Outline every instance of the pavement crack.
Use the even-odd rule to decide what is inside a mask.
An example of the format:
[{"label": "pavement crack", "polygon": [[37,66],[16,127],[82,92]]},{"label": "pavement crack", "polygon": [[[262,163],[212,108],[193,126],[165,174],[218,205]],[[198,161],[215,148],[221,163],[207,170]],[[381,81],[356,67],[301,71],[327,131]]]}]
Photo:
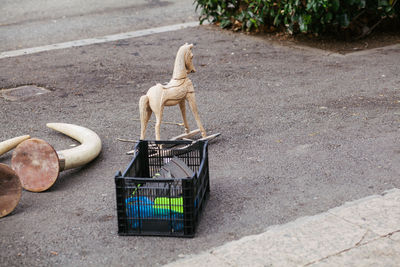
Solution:
[{"label": "pavement crack", "polygon": [[357,247],[361,245],[366,236],[369,231],[370,233],[370,230],[366,230],[362,237],[361,238],[353,247]]},{"label": "pavement crack", "polygon": [[397,241],[393,239],[392,240],[391,236],[396,233],[400,233],[400,230],[397,230],[388,234],[388,238],[393,241]]},{"label": "pavement crack", "polygon": [[346,222],[353,225],[357,226],[361,228],[364,228],[358,224],[351,221],[347,219],[336,214],[329,211],[326,213],[330,213],[329,214],[341,219]]},{"label": "pavement crack", "polygon": [[326,256],[319,259],[315,260],[303,265],[304,267],[313,265],[314,264],[319,262],[344,253],[356,248],[363,246],[376,241],[380,239],[387,238],[391,239],[389,238],[394,234],[400,232],[400,230],[397,230],[384,235],[378,236],[378,237],[365,242],[363,242],[368,232],[372,232],[371,230],[367,229],[366,231],[360,239],[360,240],[350,247],[337,252]]}]

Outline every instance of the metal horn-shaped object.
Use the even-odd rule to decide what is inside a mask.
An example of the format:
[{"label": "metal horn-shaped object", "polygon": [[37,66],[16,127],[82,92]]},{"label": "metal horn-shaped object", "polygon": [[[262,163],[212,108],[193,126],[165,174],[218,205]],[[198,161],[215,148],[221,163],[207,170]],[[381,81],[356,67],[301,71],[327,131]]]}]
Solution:
[{"label": "metal horn-shaped object", "polygon": [[30,138],[30,136],[28,135],[25,135],[21,136],[6,140],[7,141],[0,142],[0,156],[14,148],[19,144],[24,141]]},{"label": "metal horn-shaped object", "polygon": [[[12,212],[18,204],[21,197],[22,191],[22,187],[18,176],[10,167],[5,164],[0,163],[0,218],[5,216]],[[0,156],[14,148],[20,143],[31,137],[28,135],[24,135],[7,140],[0,143]]]},{"label": "metal horn-shaped object", "polygon": [[33,138],[25,141],[18,145],[13,153],[12,160],[12,167],[20,178],[23,188],[29,191],[36,192],[41,192],[50,188],[56,181],[61,171],[85,165],[97,157],[101,150],[102,145],[99,136],[91,130],[81,126],[63,123],[48,123],[47,127],[62,133],[76,140],[82,144],[73,148],[60,151],[56,151],[51,145],[41,139]]}]

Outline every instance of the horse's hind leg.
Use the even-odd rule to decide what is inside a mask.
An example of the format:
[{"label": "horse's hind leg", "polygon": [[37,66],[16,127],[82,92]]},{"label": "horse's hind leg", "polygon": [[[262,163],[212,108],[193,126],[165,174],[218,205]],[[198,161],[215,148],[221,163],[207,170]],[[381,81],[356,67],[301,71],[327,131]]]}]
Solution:
[{"label": "horse's hind leg", "polygon": [[152,114],[152,110],[149,108],[146,112],[144,120],[144,122],[142,122],[141,127],[141,138],[139,139],[144,140],[147,127],[148,123],[149,120]]},{"label": "horse's hind leg", "polygon": [[201,122],[200,117],[198,113],[197,105],[196,103],[195,96],[194,92],[187,94],[186,99],[188,100],[189,104],[190,107],[194,116],[203,138],[207,136],[206,133],[206,132]]},{"label": "horse's hind leg", "polygon": [[145,95],[141,97],[139,103],[140,114],[141,126],[141,134],[140,139],[144,141],[147,125],[152,113],[152,111],[149,105],[149,100],[147,96]]},{"label": "horse's hind leg", "polygon": [[186,115],[186,104],[185,100],[182,100],[179,104],[180,109],[182,114],[183,121],[185,129],[185,133],[189,133],[189,127]]},{"label": "horse's hind leg", "polygon": [[156,112],[155,111],[156,121],[155,130],[156,140],[160,140],[160,129],[163,113],[163,107],[161,107],[158,113]]}]

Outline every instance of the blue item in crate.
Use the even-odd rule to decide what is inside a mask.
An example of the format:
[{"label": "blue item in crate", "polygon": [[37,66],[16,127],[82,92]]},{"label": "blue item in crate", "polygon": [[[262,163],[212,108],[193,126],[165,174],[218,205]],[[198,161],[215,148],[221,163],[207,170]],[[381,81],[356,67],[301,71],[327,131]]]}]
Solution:
[{"label": "blue item in crate", "polygon": [[153,207],[154,203],[149,199],[146,197],[142,196],[140,197],[131,197],[126,199],[126,211],[127,215],[129,218],[128,219],[132,224],[133,227],[136,228],[138,227],[139,219],[148,218],[152,217],[153,215]]},{"label": "blue item in crate", "polygon": [[154,207],[154,202],[149,199],[150,198],[143,196],[138,197],[130,197],[126,199],[126,210],[127,218],[133,228],[142,227],[143,219],[154,220],[159,220],[170,221],[172,227],[175,231],[179,231],[183,229],[183,213],[177,212],[173,210]]}]

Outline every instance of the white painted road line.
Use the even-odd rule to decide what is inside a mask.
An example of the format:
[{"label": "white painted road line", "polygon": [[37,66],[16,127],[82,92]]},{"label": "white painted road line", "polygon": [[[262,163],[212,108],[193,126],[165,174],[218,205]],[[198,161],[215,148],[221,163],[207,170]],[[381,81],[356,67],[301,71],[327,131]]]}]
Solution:
[{"label": "white painted road line", "polygon": [[191,27],[199,26],[199,21],[189,22],[185,23],[166,26],[147,29],[129,32],[111,35],[104,36],[102,37],[85,39],[66,42],[48,45],[36,47],[17,50],[2,52],[0,54],[0,59],[25,55],[37,53],[46,51],[69,48],[109,42],[132,38],[145,36],[153,34],[174,31],[186,28]]}]

